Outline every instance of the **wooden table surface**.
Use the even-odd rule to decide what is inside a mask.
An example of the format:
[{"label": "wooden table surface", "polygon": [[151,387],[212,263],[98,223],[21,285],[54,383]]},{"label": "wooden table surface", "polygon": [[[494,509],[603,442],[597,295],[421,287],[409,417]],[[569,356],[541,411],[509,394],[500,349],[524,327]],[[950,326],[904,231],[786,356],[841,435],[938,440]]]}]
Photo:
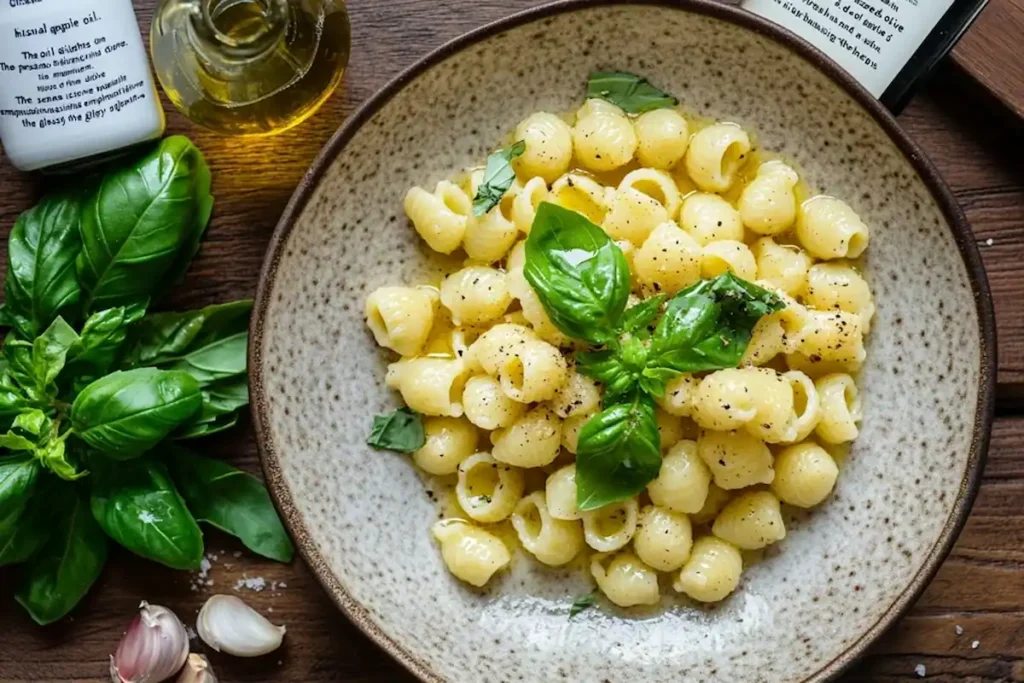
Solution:
[{"label": "wooden table surface", "polygon": [[[1000,342],[998,414],[982,489],[959,543],[915,607],[843,681],[889,681],[916,679],[915,667],[924,664],[929,681],[1024,681],[1024,305],[1024,125],[953,66],[946,64],[899,118],[902,124],[938,165],[972,224],[986,264],[996,304]],[[114,551],[105,573],[70,619],[45,629],[35,626],[10,597],[13,572],[0,571],[0,682],[107,680],[108,658],[141,599],[169,606],[190,623],[209,593],[232,592],[239,579],[263,577],[267,586],[261,593],[242,588],[243,598],[289,630],[284,647],[272,656],[252,661],[212,656],[221,681],[373,682],[414,680],[340,614],[299,559],[289,567],[256,559],[228,536],[207,533],[208,551],[216,556],[204,586],[195,589],[196,577],[139,560],[124,551]],[[197,129],[175,114],[170,116],[170,132],[186,132],[203,149],[213,169],[218,206],[204,246],[174,306],[192,307],[254,295],[262,259],[279,213],[318,150],[353,109],[404,67],[431,49],[476,26],[541,2],[537,0],[350,0],[354,35],[353,58],[342,90],[310,121],[280,137],[238,143]],[[38,178],[20,174],[0,160],[0,257],[6,265],[6,236],[18,213],[30,206],[41,191]],[[249,424],[204,443],[205,449],[256,473],[260,468]],[[158,0],[135,0],[145,31]]]}]

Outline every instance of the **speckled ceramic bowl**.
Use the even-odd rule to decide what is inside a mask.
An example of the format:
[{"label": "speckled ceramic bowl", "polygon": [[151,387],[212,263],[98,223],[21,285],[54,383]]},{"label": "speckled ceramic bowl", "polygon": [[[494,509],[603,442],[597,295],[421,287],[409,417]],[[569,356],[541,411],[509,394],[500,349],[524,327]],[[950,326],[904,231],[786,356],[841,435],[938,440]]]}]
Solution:
[{"label": "speckled ceramic bowl", "polygon": [[[305,558],[342,611],[422,680],[470,683],[530,682],[823,681],[836,675],[913,602],[950,548],[970,508],[985,456],[992,409],[995,354],[993,316],[984,271],[963,217],[931,164],[871,97],[807,44],[739,11],[698,0],[651,2],[568,0],[484,27],[429,55],[370,100],[333,138],[288,207],[267,257],[254,318],[250,350],[253,405],[267,479]],[[483,592],[471,591],[447,574],[427,530],[438,513],[408,459],[364,446],[372,415],[396,406],[396,399],[382,384],[385,360],[362,321],[365,293],[386,283],[422,281],[430,269],[419,240],[402,214],[402,197],[412,184],[430,185],[455,170],[480,161],[524,115],[539,110],[568,111],[580,104],[587,74],[598,67],[641,72],[703,114],[737,121],[757,132],[761,143],[799,163],[811,185],[848,200],[873,229],[867,271],[879,304],[861,380],[868,415],[831,500],[806,519],[793,520],[786,541],[745,573],[739,592],[712,610],[672,601],[664,610],[625,617],[597,609],[567,620],[568,603],[590,586],[585,576],[521,561]]]}]

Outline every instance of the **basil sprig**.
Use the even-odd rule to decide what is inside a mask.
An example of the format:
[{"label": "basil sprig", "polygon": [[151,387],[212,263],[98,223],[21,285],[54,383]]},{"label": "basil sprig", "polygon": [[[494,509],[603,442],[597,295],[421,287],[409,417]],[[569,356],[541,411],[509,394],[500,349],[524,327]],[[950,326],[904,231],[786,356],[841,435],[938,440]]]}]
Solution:
[{"label": "basil sprig", "polygon": [[499,204],[504,196],[515,180],[515,172],[511,164],[512,160],[524,153],[526,148],[526,141],[518,141],[509,147],[498,151],[488,156],[482,182],[474,198],[473,205],[473,214],[478,217],[482,216]]},{"label": "basil sprig", "polygon": [[729,274],[700,282],[668,299],[659,294],[625,310],[630,288],[629,272],[622,251],[603,230],[581,215],[549,203],[541,203],[527,241],[524,273],[554,324],[568,336],[601,348],[576,353],[578,371],[605,384],[604,408],[581,428],[577,450],[577,506],[588,511],[635,495],[657,476],[661,466],[660,443],[653,397],[664,395],[666,383],[683,372],[696,372],[737,366],[750,341],[752,330],[761,317],[785,307],[778,295]]},{"label": "basil sprig", "polygon": [[0,372],[0,565],[22,564],[22,580],[15,597],[40,625],[62,618],[84,596],[103,568],[111,538],[135,553],[173,568],[198,568],[204,548],[199,521],[237,535],[247,547],[274,560],[290,561],[294,550],[261,481],[226,464],[174,450],[171,441],[214,434],[235,424],[249,401],[246,367],[247,331],[252,302],[246,300],[185,312],[147,313],[149,305],[180,279],[195,255],[211,214],[210,172],[200,151],[184,137],[174,136],[161,141],[139,159],[106,175],[93,189],[77,194],[55,194],[21,216],[12,232],[0,325],[11,328],[4,342]]},{"label": "basil sprig", "polygon": [[632,73],[621,71],[603,71],[590,74],[586,97],[604,99],[631,114],[639,114],[657,109],[672,107],[678,104],[678,100],[649,83],[647,79]]}]

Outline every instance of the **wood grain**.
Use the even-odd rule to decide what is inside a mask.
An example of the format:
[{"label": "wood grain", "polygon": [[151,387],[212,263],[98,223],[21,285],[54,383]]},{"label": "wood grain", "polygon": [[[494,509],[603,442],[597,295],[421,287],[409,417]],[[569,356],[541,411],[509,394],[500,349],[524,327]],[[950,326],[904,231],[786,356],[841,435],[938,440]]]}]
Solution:
[{"label": "wood grain", "polygon": [[982,12],[969,32],[962,38],[953,51],[953,58],[1008,106],[1018,116],[1024,118],[1024,62],[1020,54],[1020,42],[1024,32],[1024,0],[989,0],[989,4]]},{"label": "wood grain", "polygon": [[[287,567],[255,559],[230,538],[211,532],[207,549],[217,557],[207,579],[214,584],[192,591],[196,576],[157,567],[117,550],[100,582],[68,621],[46,629],[35,627],[9,597],[16,573],[0,571],[0,683],[106,680],[107,659],[141,598],[169,606],[190,622],[209,593],[232,592],[239,579],[263,577],[269,587],[259,593],[244,589],[239,593],[274,621],[288,625],[287,645],[275,655],[251,661],[212,657],[223,681],[352,682],[377,683],[413,680],[342,617],[299,560]],[[170,117],[171,131],[188,133],[206,153],[214,172],[217,209],[206,242],[173,306],[192,307],[254,294],[258,270],[278,215],[317,151],[355,106],[419,56],[471,28],[539,3],[535,0],[438,0],[354,0],[350,3],[355,37],[352,62],[343,88],[316,116],[297,129],[276,138],[248,140],[242,145],[195,128],[173,113]],[[916,679],[915,666],[924,664],[929,681],[1024,681],[1024,418],[1013,401],[1007,401],[996,426],[989,465],[975,510],[955,550],[912,613],[895,627],[844,681],[903,681]],[[940,168],[970,218],[990,274],[997,305],[1000,337],[1000,383],[1008,396],[1024,395],[1024,202],[1024,178],[1019,161],[1024,151],[1018,124],[951,69],[946,68],[900,117],[903,124]],[[19,174],[0,161],[0,258],[5,262],[6,235],[17,214],[32,204],[41,189],[41,179]],[[248,424],[204,443],[205,450],[255,472],[259,466],[251,429]],[[135,0],[145,27],[158,0]]]}]

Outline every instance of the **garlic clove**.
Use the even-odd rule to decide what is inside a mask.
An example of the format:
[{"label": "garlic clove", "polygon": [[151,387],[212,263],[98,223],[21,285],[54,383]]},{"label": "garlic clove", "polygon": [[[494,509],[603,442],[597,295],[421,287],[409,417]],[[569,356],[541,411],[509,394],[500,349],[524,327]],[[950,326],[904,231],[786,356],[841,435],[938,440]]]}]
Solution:
[{"label": "garlic clove", "polygon": [[200,654],[193,653],[188,655],[185,665],[175,683],[218,683],[217,679],[209,662],[206,657]]},{"label": "garlic clove", "polygon": [[276,626],[235,595],[213,595],[205,604],[201,610],[197,621],[197,631],[201,639],[214,650],[241,657],[254,657],[264,655],[277,649],[281,644],[286,631],[284,626]]},{"label": "garlic clove", "polygon": [[115,653],[110,659],[110,672],[112,683],[159,683],[170,678],[182,668],[189,651],[188,639],[184,626],[174,613],[165,607],[147,604],[144,600],[140,605],[140,611],[130,623]]}]

